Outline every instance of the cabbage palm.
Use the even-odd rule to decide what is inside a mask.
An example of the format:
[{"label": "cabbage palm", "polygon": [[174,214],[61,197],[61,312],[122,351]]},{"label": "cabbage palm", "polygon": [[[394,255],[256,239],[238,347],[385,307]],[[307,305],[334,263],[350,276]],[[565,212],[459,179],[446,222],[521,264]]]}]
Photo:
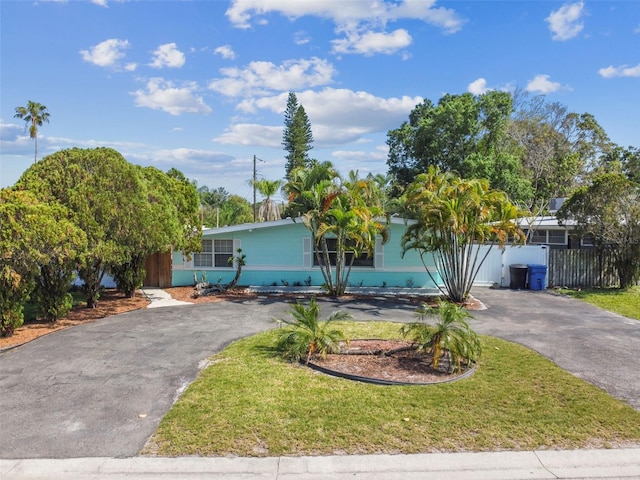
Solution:
[{"label": "cabbage palm", "polygon": [[278,220],[280,217],[277,204],[271,198],[280,188],[282,185],[282,180],[272,180],[263,179],[255,181],[254,185],[260,194],[265,197],[258,211],[258,217],[259,221],[263,221]]},{"label": "cabbage palm", "polygon": [[[471,317],[467,310],[458,305],[440,300],[437,309],[424,304],[415,312],[421,320],[401,327],[402,334],[410,337],[417,345],[418,350],[429,352],[433,355],[433,368],[438,369],[442,358],[448,358],[450,362],[450,371],[461,371],[463,360],[468,366],[477,360],[481,353],[481,346],[478,336],[470,327],[466,320]],[[425,317],[437,317],[435,325],[425,324]]]},{"label": "cabbage palm", "polygon": [[26,107],[21,106],[15,108],[15,113],[14,118],[19,118],[25,120],[25,128],[29,125],[29,130],[30,138],[35,141],[35,147],[34,164],[37,160],[37,155],[38,145],[37,141],[38,127],[43,125],[44,122],[49,122],[50,114],[46,111],[47,107],[36,102],[29,100]]},{"label": "cabbage palm", "polygon": [[284,358],[293,361],[299,361],[306,357],[305,364],[309,362],[314,355],[325,356],[329,353],[336,353],[339,349],[339,341],[346,339],[341,331],[332,327],[331,321],[351,319],[351,315],[345,312],[339,311],[334,312],[323,322],[318,320],[320,309],[315,297],[311,297],[308,308],[299,302],[291,306],[290,314],[294,319],[278,319],[277,321],[286,326],[276,331],[276,348]]}]

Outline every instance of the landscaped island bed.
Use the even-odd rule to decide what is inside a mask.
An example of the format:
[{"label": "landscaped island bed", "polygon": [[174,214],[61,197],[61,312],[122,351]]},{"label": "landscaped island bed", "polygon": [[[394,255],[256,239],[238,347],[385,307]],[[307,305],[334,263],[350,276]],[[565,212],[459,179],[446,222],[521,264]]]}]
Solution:
[{"label": "landscaped island bed", "polygon": [[[393,453],[591,448],[640,445],[640,412],[559,368],[533,351],[512,343],[489,337],[482,337],[483,355],[473,376],[451,383],[423,386],[388,386],[372,385],[329,376],[312,370],[302,364],[285,362],[273,352],[274,332],[267,332],[236,342],[210,359],[212,363],[188,389],[163,420],[143,453],[163,455],[235,455],[246,456]],[[350,338],[398,338],[399,323],[341,322],[340,326]]]}]

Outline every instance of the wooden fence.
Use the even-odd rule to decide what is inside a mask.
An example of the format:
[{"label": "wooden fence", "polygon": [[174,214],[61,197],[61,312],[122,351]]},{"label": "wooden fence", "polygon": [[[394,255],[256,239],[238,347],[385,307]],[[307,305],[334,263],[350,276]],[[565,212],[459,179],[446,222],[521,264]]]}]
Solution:
[{"label": "wooden fence", "polygon": [[582,250],[574,249],[551,249],[549,253],[548,284],[551,287],[609,287],[618,285],[617,271],[613,263],[613,256],[611,251]]}]

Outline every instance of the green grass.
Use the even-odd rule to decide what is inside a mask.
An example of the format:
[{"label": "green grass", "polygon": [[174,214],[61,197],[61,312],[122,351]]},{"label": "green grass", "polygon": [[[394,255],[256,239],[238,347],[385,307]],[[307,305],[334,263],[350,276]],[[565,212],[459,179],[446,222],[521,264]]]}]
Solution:
[{"label": "green grass", "polygon": [[584,289],[579,291],[567,289],[560,289],[559,292],[584,301],[609,311],[617,313],[621,315],[640,320],[640,286],[624,289],[617,289],[613,288],[599,289]]},{"label": "green grass", "polygon": [[[549,448],[607,447],[640,443],[640,412],[564,371],[534,352],[521,346],[491,337],[482,337],[483,355],[474,376],[452,383],[427,386],[380,386],[354,382],[317,373],[303,366],[286,363],[272,353],[273,332],[267,332],[236,342],[211,359],[212,363],[187,390],[165,417],[143,453],[165,455],[238,455],[243,456],[348,454],[453,451],[523,450]],[[346,322],[339,324],[350,338],[398,338],[399,324]]]}]

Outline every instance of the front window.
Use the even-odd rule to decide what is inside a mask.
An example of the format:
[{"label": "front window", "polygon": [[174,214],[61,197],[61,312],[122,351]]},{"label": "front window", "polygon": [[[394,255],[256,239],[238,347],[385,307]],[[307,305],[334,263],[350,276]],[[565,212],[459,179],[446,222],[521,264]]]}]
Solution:
[{"label": "front window", "polygon": [[587,234],[581,238],[581,246],[590,247],[592,247],[596,245],[595,238],[592,234]]},{"label": "front window", "polygon": [[567,243],[566,238],[566,231],[562,230],[549,230],[548,233],[548,243],[550,244],[554,244],[563,245]]},{"label": "front window", "polygon": [[531,237],[531,242],[529,243],[536,244],[546,244],[547,242],[547,231],[545,230],[534,230]]},{"label": "front window", "polygon": [[201,253],[195,253],[193,259],[194,267],[204,268],[202,267],[230,268],[229,258],[233,256],[233,240],[220,239],[222,240],[203,239]]},{"label": "front window", "polygon": [[564,245],[567,243],[565,230],[553,230],[539,229],[533,231],[530,242],[532,244],[543,244],[560,245]]},{"label": "front window", "polygon": [[[353,260],[353,267],[374,267],[374,260],[373,255],[369,257],[367,252],[363,252]],[[337,251],[337,238],[327,238],[326,240],[327,244],[330,264],[334,267],[336,265]],[[320,258],[320,262],[324,262],[322,250],[317,247],[314,250],[314,255],[313,266],[319,266],[320,264],[317,258]],[[348,251],[345,254],[345,265],[349,265],[354,254]]]}]

